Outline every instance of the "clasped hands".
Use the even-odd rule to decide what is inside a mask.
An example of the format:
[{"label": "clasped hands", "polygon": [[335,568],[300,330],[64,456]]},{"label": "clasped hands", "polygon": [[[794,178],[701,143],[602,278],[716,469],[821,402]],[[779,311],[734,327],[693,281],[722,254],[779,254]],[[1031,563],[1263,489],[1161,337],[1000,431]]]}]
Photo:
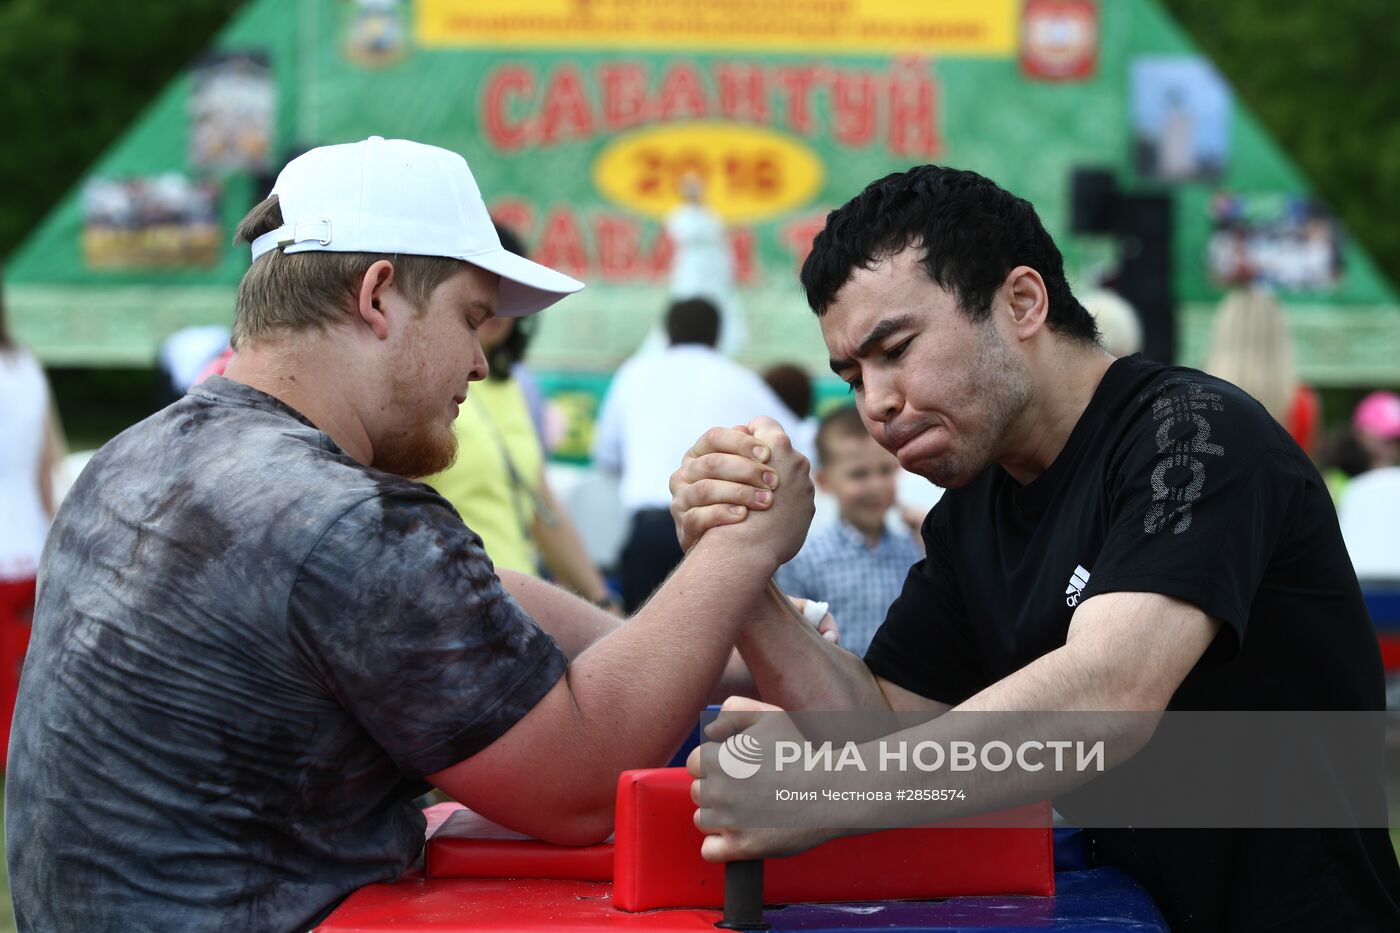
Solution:
[{"label": "clasped hands", "polygon": [[[671,509],[681,547],[686,552],[712,528],[742,524],[754,512],[771,512],[771,517],[755,523],[755,538],[740,545],[775,559],[772,570],[789,560],[802,545],[811,522],[814,506],[809,460],[794,449],[778,422],[761,416],[746,425],[708,430],[690,449],[670,479]],[[839,641],[837,622],[828,612],[815,622],[818,633],[833,643]],[[789,597],[800,614],[805,611],[807,600],[799,597]],[[773,510],[776,500],[782,499],[783,510]]]},{"label": "clasped hands", "polygon": [[743,526],[747,533],[743,547],[753,550],[753,557],[767,557],[773,571],[796,555],[804,540],[815,508],[808,459],[794,449],[778,422],[761,416],[746,425],[710,429],[691,447],[670,479],[671,510],[682,549],[688,551],[710,530],[725,526]]}]

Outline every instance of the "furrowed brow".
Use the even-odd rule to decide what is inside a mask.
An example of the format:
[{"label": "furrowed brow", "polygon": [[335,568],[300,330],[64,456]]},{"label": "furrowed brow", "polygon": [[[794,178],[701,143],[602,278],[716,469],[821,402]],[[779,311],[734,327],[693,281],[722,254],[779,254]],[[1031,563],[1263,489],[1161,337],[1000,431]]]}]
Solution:
[{"label": "furrowed brow", "polygon": [[[907,326],[913,321],[913,315],[905,314],[897,317],[885,319],[876,324],[861,342],[855,354],[856,359],[861,359],[868,355],[873,348],[889,336]],[[842,370],[852,368],[855,364],[854,360],[833,358],[828,361],[832,371],[839,375]]]}]

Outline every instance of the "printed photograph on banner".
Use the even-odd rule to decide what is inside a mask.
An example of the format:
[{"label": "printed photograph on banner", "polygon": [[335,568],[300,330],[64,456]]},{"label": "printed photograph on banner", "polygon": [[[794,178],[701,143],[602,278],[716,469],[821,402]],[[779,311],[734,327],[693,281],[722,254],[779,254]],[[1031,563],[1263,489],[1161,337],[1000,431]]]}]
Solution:
[{"label": "printed photograph on banner", "polygon": [[197,181],[182,173],[172,172],[154,176],[118,178],[98,176],[89,180],[82,190],[83,227],[80,233],[84,262],[91,269],[175,268],[209,266],[217,263],[224,240],[218,220],[219,187],[214,183]]},{"label": "printed photograph on banner", "polygon": [[1100,36],[1098,3],[1094,0],[1027,0],[1022,12],[1021,64],[1023,73],[1030,78],[1052,81],[1082,80],[1093,76],[1096,70]]},{"label": "printed photograph on banner", "polygon": [[210,53],[196,63],[192,72],[189,102],[189,155],[191,167],[201,170],[221,172],[265,169],[269,164],[277,105],[277,94],[266,51],[253,50],[226,50]]},{"label": "printed photograph on banner", "polygon": [[1342,237],[1339,227],[1324,205],[1315,199],[1295,194],[1244,195],[1222,190],[1213,196],[1210,203],[1212,230],[1207,243],[1206,257],[1211,283],[1224,287],[1261,281],[1283,290],[1316,292],[1339,286],[1342,275]]},{"label": "printed photograph on banner", "polygon": [[1146,178],[1172,182],[1215,180],[1221,178],[1229,160],[1232,95],[1224,80],[1206,59],[1194,56],[1142,56],[1132,62],[1130,74],[1134,161],[1137,171]]},{"label": "printed photograph on banner", "polygon": [[341,44],[346,58],[364,67],[383,67],[402,59],[407,53],[409,29],[407,3],[403,0],[353,0],[348,6],[344,22],[344,36]]}]

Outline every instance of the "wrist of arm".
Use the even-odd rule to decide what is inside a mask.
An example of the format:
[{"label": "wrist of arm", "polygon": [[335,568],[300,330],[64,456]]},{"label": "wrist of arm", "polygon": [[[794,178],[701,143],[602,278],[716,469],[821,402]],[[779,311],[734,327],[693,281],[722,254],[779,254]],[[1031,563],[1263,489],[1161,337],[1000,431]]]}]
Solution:
[{"label": "wrist of arm", "polygon": [[766,548],[750,546],[731,536],[731,529],[738,526],[724,526],[710,530],[691,547],[685,558],[689,561],[700,561],[710,565],[711,569],[730,574],[733,580],[746,584],[752,583],[757,591],[767,584],[781,565]]},{"label": "wrist of arm", "polygon": [[738,648],[749,668],[763,700],[790,710],[887,710],[889,704],[870,671],[860,659],[827,641],[805,620],[778,586],[770,581],[761,608],[740,632]]}]

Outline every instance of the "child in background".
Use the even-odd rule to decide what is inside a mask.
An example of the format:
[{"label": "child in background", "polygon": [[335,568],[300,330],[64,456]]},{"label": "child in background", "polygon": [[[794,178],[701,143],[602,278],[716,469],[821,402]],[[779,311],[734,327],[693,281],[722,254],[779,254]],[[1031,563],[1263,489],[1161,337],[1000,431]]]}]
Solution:
[{"label": "child in background", "polygon": [[840,630],[840,645],[860,657],[866,651],[888,608],[900,592],[910,566],[923,557],[916,540],[886,526],[886,515],[895,502],[899,466],[897,459],[870,436],[853,405],[826,414],[819,426],[815,440],[819,465],[814,477],[818,488],[836,499],[840,518],[834,523],[810,536],[797,556],[778,570],[775,580],[787,594],[827,602]]}]

